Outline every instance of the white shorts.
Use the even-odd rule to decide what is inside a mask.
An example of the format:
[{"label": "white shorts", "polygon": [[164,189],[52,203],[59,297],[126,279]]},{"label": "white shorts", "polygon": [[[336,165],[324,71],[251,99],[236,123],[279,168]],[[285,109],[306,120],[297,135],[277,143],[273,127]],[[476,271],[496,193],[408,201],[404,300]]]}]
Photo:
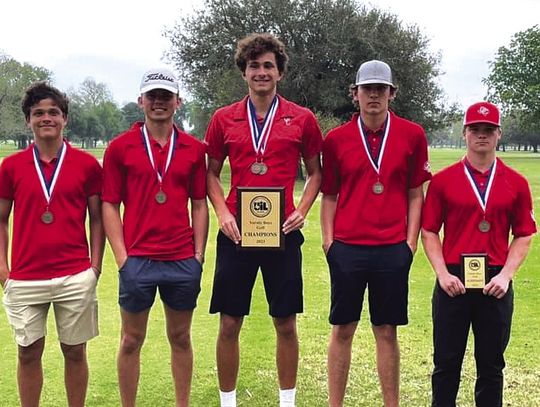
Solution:
[{"label": "white shorts", "polygon": [[25,347],[30,345],[46,335],[47,316],[50,305],[53,305],[59,341],[67,345],[75,345],[84,343],[98,335],[97,300],[96,291],[97,277],[92,268],[76,274],[47,280],[7,280],[4,286],[4,295],[3,300],[8,318],[14,332],[15,340],[18,345]]}]

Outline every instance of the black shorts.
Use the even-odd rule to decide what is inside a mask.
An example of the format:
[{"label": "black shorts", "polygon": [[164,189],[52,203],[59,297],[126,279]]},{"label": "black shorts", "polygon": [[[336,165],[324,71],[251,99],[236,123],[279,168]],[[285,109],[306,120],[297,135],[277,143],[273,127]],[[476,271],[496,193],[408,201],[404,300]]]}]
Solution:
[{"label": "black shorts", "polygon": [[331,307],[329,320],[332,325],[343,325],[360,320],[366,286],[368,287],[368,294],[371,323],[376,326],[385,325],[406,325],[408,321],[408,275],[413,258],[413,254],[406,242],[390,245],[370,246],[346,244],[335,240],[330,247],[327,256],[330,271],[331,283]]},{"label": "black shorts", "polygon": [[301,271],[302,261],[301,246],[305,239],[300,231],[293,231],[285,236],[285,250],[281,251],[267,250],[254,250],[244,251],[238,250],[235,244],[220,231],[217,237],[217,244],[216,265],[210,309],[211,314],[219,312],[232,316],[243,316],[249,314],[253,288],[259,268],[261,269],[269,310],[269,314],[273,317],[283,318],[295,314],[303,312],[303,285]]},{"label": "black shorts", "polygon": [[124,310],[134,313],[141,312],[151,307],[155,298],[156,291],[159,287],[161,300],[169,307],[177,311],[192,310],[196,307],[197,298],[200,291],[200,285],[202,266],[194,257],[175,261],[162,261],[154,260],[144,257],[135,257],[129,256],[119,271],[119,304]]}]

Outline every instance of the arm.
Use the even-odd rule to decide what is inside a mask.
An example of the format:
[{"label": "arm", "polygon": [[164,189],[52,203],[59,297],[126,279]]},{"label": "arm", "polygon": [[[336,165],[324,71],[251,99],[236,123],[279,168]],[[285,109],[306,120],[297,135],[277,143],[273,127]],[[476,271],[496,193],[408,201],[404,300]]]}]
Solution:
[{"label": "arm", "polygon": [[333,235],[334,229],[334,222],[337,205],[337,195],[325,195],[323,194],[321,202],[320,217],[321,229],[323,246],[323,250],[326,255],[334,239]]},{"label": "arm", "polygon": [[296,209],[286,220],[283,225],[283,232],[286,234],[302,227],[308,212],[317,196],[319,192],[322,178],[322,174],[319,153],[313,157],[304,161],[307,174],[304,189],[298,205]]},{"label": "arm", "polygon": [[120,214],[119,204],[114,204],[107,202],[102,202],[102,212],[104,228],[115,258],[116,263],[119,268],[124,264],[127,258],[127,252],[124,241],[123,230]]},{"label": "arm", "polygon": [[93,195],[88,198],[88,202],[90,243],[90,254],[91,266],[98,278],[101,272],[102,262],[104,251],[105,237],[102,218],[101,207],[101,201],[99,195]]},{"label": "arm", "polygon": [[12,200],[0,199],[0,285],[3,287],[6,280],[9,274],[8,257],[9,235],[9,217],[11,212],[12,204]]},{"label": "arm", "polygon": [[442,250],[442,246],[439,235],[422,228],[422,241],[425,252],[436,274],[440,286],[451,298],[464,293],[466,291],[464,286],[459,278],[449,273],[445,263]]},{"label": "arm", "polygon": [[495,297],[498,299],[502,298],[507,292],[510,282],[525,258],[529,250],[532,238],[532,234],[528,236],[516,237],[511,242],[506,262],[501,271],[497,276],[493,277],[489,283],[484,287],[483,292],[486,295],[490,295]]},{"label": "arm", "polygon": [[195,257],[202,265],[204,261],[204,255],[207,241],[209,224],[209,218],[208,207],[206,199],[195,200],[191,199],[191,211],[192,225],[194,237]]},{"label": "arm", "polygon": [[224,162],[209,157],[208,161],[207,180],[207,187],[208,195],[217,215],[220,229],[226,236],[237,244],[240,242],[241,238],[237,223],[235,218],[231,213],[226,205],[224,191],[220,179],[220,173]]},{"label": "arm", "polygon": [[420,228],[422,207],[424,198],[423,193],[423,185],[408,190],[408,204],[407,227],[407,242],[413,254],[416,252],[418,239]]}]

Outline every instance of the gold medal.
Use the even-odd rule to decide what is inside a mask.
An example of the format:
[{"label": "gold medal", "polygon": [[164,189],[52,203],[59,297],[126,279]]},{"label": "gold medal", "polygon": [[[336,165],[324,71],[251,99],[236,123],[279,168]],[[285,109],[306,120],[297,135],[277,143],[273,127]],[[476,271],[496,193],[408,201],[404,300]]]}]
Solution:
[{"label": "gold medal", "polygon": [[378,195],[383,193],[384,191],[384,186],[381,182],[377,181],[372,186],[372,191],[373,193]]},{"label": "gold medal", "polygon": [[48,210],[46,210],[41,216],[41,221],[45,224],[50,224],[54,221],[54,217],[52,213]]},{"label": "gold medal", "polygon": [[155,198],[156,202],[160,204],[164,204],[167,200],[167,196],[161,189],[160,191],[156,193]]},{"label": "gold medal", "polygon": [[481,232],[485,233],[489,231],[491,227],[489,222],[488,221],[484,219],[478,224],[478,228]]},{"label": "gold medal", "polygon": [[258,175],[262,175],[266,174],[268,170],[268,166],[265,163],[261,162],[260,161],[259,166],[260,170],[258,174]]},{"label": "gold medal", "polygon": [[260,175],[262,170],[261,163],[257,162],[255,162],[251,165],[250,170],[251,172],[256,175]]}]

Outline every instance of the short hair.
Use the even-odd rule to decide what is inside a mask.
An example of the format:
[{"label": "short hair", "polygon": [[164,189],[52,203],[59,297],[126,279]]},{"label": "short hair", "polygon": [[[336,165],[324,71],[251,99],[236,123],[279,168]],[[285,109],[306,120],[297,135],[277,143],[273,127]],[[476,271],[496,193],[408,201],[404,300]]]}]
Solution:
[{"label": "short hair", "polygon": [[68,114],[68,107],[69,101],[65,93],[62,92],[58,89],[45,81],[39,81],[32,84],[25,92],[21,105],[22,110],[25,116],[26,121],[30,119],[31,108],[37,104],[42,100],[50,98],[60,109],[66,118]]},{"label": "short hair", "polygon": [[285,51],[285,45],[273,35],[268,33],[253,33],[242,39],[238,42],[235,55],[235,61],[238,68],[244,73],[246,69],[248,61],[256,59],[263,54],[269,52],[274,53],[279,73],[282,74],[286,71],[288,60],[288,56]]}]

